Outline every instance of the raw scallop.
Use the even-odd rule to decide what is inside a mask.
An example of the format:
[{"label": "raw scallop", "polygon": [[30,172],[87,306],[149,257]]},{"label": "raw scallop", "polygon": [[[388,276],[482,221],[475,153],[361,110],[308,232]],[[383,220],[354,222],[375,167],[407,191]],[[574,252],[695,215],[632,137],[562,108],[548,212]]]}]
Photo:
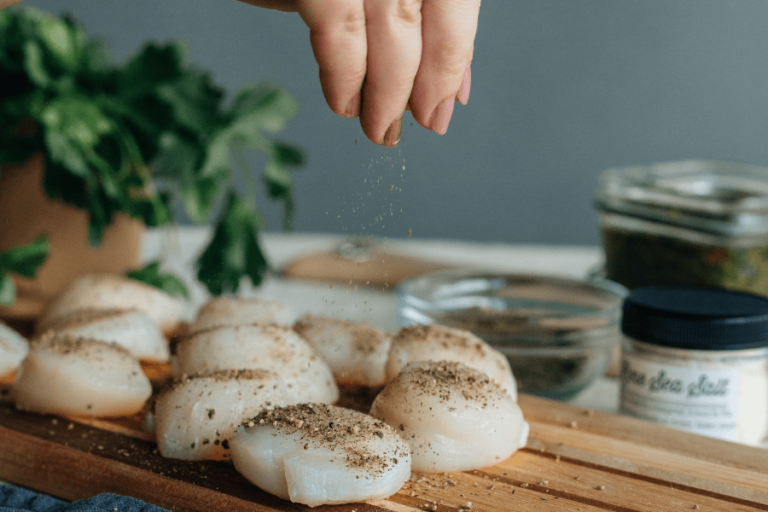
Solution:
[{"label": "raw scallop", "polygon": [[176,375],[228,369],[264,369],[276,372],[286,384],[286,389],[296,397],[294,403],[303,401],[332,403],[339,399],[339,391],[329,367],[299,335],[289,328],[270,324],[256,324],[239,326],[221,326],[197,332],[180,341],[176,346],[174,369]]},{"label": "raw scallop", "polygon": [[362,413],[337,407],[320,404],[303,404],[263,412],[239,428],[231,442],[231,456],[236,470],[261,489],[284,499],[311,506],[383,499],[397,492],[411,475],[411,458],[407,444],[389,426]]},{"label": "raw scallop", "polygon": [[229,441],[237,428],[242,422],[266,408],[291,403],[277,374],[264,370],[223,370],[217,372],[198,374],[177,381],[160,393],[154,404],[153,422],[160,453],[165,457],[192,460],[214,459],[220,460],[229,458]]},{"label": "raw scallop", "polygon": [[0,377],[4,377],[13,373],[19,366],[29,351],[29,345],[26,339],[14,330],[0,321]]},{"label": "raw scallop", "polygon": [[156,362],[167,362],[170,357],[170,353],[167,341],[157,325],[143,312],[136,310],[121,310],[117,309],[103,310],[86,309],[76,311],[54,322],[49,326],[51,331],[76,337],[93,339],[122,346],[135,357],[141,360]]},{"label": "raw scallop", "polygon": [[458,363],[441,361],[417,364],[408,367],[384,388],[372,404],[371,415],[393,426],[411,446],[413,469],[417,471],[436,472],[466,471],[491,465],[503,461],[526,443],[529,429],[517,404],[510,396],[483,373]]},{"label": "raw scallop", "polygon": [[259,323],[275,324],[290,327],[297,320],[297,315],[292,308],[281,302],[273,300],[224,297],[214,297],[201,307],[195,320],[190,327],[191,332],[217,326],[230,325],[243,325]]},{"label": "raw scallop", "polygon": [[29,354],[22,363],[11,388],[11,398],[20,410],[42,413],[104,417],[127,416],[141,411],[152,390],[150,383],[142,371],[139,362],[121,347],[103,342],[61,335],[44,337],[31,343]]},{"label": "raw scallop", "polygon": [[394,338],[386,367],[388,381],[392,379],[409,364],[430,361],[451,361],[458,362],[483,372],[508,392],[514,400],[517,396],[517,387],[508,360],[499,352],[471,332],[437,324],[402,328]]},{"label": "raw scallop", "polygon": [[375,387],[384,385],[386,381],[385,368],[391,343],[391,336],[383,331],[370,327],[366,324],[331,318],[311,315],[306,315],[299,319],[293,329],[302,336],[329,365],[338,383],[342,385]]},{"label": "raw scallop", "polygon": [[135,280],[111,274],[84,275],[71,284],[44,312],[37,324],[37,332],[42,333],[48,330],[53,323],[81,309],[137,309],[147,314],[160,328],[164,334],[169,335],[180,327],[182,320],[184,302],[158,289]]}]

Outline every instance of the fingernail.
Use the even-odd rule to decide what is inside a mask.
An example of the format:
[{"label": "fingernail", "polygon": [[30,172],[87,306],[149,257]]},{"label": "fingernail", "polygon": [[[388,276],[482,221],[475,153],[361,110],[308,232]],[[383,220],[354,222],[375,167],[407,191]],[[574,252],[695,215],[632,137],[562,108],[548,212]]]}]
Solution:
[{"label": "fingernail", "polygon": [[430,129],[441,135],[446,133],[452,114],[454,107],[455,99],[452,97],[442,101],[434,111],[430,120]]},{"label": "fingernail", "polygon": [[360,113],[361,105],[361,94],[359,91],[351,100],[347,106],[345,110],[345,116],[350,118],[354,118],[359,117]]},{"label": "fingernail", "polygon": [[386,146],[391,147],[397,146],[400,140],[401,134],[402,125],[402,121],[403,117],[401,117],[392,123],[387,130],[384,136],[383,144]]},{"label": "fingernail", "polygon": [[471,65],[466,68],[461,86],[456,98],[462,105],[466,105],[469,99],[471,84]]}]

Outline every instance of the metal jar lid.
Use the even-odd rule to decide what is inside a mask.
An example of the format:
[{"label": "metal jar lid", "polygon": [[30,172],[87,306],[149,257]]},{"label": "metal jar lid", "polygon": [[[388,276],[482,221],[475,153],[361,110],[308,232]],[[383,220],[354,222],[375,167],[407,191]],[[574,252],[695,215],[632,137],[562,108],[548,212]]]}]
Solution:
[{"label": "metal jar lid", "polygon": [[622,333],[637,340],[662,346],[699,350],[740,350],[753,348],[768,347],[768,298],[746,293],[714,288],[705,288],[689,286],[649,286],[633,290],[623,303]]},{"label": "metal jar lid", "polygon": [[595,205],[601,212],[616,213],[715,234],[731,236],[744,236],[768,234],[768,168],[736,163],[700,160],[690,160],[652,165],[609,169],[601,175],[599,188],[595,198]]}]

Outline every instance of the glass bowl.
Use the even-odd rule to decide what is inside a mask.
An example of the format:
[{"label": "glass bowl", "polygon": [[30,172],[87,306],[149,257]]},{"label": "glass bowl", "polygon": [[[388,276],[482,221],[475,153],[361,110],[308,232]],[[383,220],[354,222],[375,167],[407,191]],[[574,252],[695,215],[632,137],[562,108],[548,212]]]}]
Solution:
[{"label": "glass bowl", "polygon": [[622,285],[605,280],[583,281],[560,277],[527,274],[495,273],[470,269],[460,269],[434,273],[403,281],[397,288],[397,307],[399,324],[403,326],[437,323],[470,330],[508,358],[520,392],[560,400],[571,399],[604,373],[619,345],[621,305],[627,291]]}]

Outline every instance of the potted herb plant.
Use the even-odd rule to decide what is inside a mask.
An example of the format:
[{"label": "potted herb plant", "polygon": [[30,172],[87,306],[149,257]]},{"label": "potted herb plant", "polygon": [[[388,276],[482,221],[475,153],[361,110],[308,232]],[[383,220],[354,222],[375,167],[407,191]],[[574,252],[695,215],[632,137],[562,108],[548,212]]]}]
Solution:
[{"label": "potted herb plant", "polygon": [[[243,87],[229,103],[207,73],[188,64],[181,43],[147,44],[121,66],[111,63],[105,43],[87,36],[71,17],[57,18],[34,8],[0,9],[0,222],[0,305],[0,315],[34,316],[43,304],[79,274],[97,271],[124,271],[137,264],[141,227],[167,225],[174,221],[173,212],[181,208],[194,223],[215,222],[213,239],[197,260],[197,277],[213,294],[236,290],[244,275],[257,286],[268,266],[257,237],[263,221],[256,207],[257,182],[243,155],[244,148],[264,151],[267,163],[260,175],[268,197],[283,203],[283,227],[291,227],[294,208],[291,170],[305,163],[300,147],[268,137],[282,130],[297,110],[297,103],[285,90],[264,84]],[[134,269],[130,275],[180,294],[184,289],[176,279],[161,275],[155,262],[142,269]],[[16,300],[19,295],[15,311],[7,306]]]}]

